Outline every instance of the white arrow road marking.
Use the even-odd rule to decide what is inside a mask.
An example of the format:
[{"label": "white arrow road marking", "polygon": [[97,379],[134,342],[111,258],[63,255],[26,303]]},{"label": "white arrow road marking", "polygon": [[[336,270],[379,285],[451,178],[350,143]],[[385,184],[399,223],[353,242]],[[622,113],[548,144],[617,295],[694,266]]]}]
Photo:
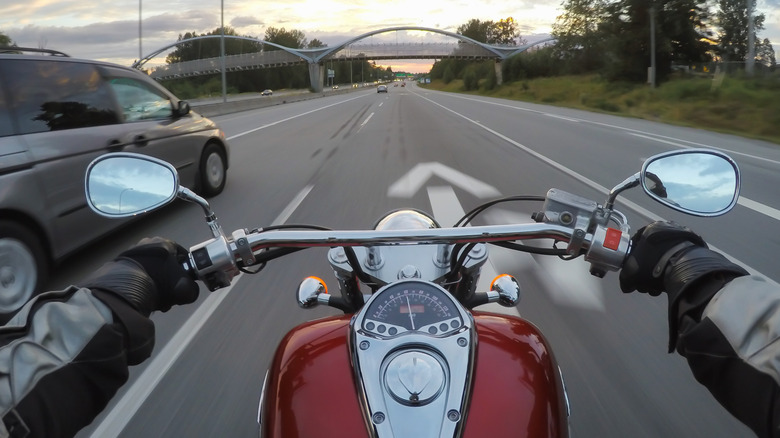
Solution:
[{"label": "white arrow road marking", "polygon": [[[589,274],[588,265],[581,259],[570,261],[565,261],[553,256],[531,254],[492,247],[490,256],[495,260],[495,264],[506,270],[511,266],[536,277],[545,288],[544,292],[550,295],[555,302],[559,304],[605,312],[603,285],[603,281]],[[496,209],[485,214],[490,224],[499,224],[531,222],[530,213],[512,212],[500,209]],[[534,244],[529,241],[525,244]],[[503,251],[494,251],[499,249]]]},{"label": "white arrow road marking", "polygon": [[[453,224],[462,217],[465,213],[452,187],[450,186],[437,186],[433,187],[428,187],[427,190],[434,217],[441,224]],[[483,266],[477,287],[477,291],[484,292],[488,291],[490,287],[490,283],[497,276],[497,272],[489,258]],[[515,316],[519,316],[519,311],[516,307],[510,308],[504,307],[498,304],[493,303],[481,306],[481,310]]]},{"label": "white arrow road marking", "polygon": [[429,162],[418,164],[397,181],[390,186],[388,190],[388,196],[393,197],[410,198],[421,189],[424,184],[434,175],[439,177],[469,193],[480,198],[487,198],[500,196],[500,192],[495,188],[484,182],[437,162]]}]

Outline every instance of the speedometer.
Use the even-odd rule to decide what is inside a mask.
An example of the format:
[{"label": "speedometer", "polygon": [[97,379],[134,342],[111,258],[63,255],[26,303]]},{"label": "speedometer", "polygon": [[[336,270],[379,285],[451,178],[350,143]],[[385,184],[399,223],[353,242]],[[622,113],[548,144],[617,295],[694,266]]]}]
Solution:
[{"label": "speedometer", "polygon": [[419,332],[434,335],[442,335],[462,327],[463,322],[451,297],[437,285],[416,280],[395,283],[379,291],[372,301],[367,310],[363,324],[363,330],[382,336],[392,336],[406,332]]}]

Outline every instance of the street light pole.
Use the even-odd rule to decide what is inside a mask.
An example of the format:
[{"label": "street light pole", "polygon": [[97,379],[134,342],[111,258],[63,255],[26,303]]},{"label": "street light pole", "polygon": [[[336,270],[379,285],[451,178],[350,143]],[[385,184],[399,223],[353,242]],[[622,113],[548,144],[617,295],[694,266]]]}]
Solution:
[{"label": "street light pole", "polygon": [[139,59],[138,57],[139,62],[140,62],[143,56],[142,51],[142,0],[139,0],[139,20],[138,24],[139,36]]},{"label": "street light pole", "polygon": [[655,7],[651,5],[650,10],[650,21],[651,33],[650,37],[651,41],[651,63],[650,80],[651,88],[655,88],[656,84],[656,48],[655,15]]},{"label": "street light pole", "polygon": [[221,51],[221,71],[222,87],[222,91],[223,103],[227,102],[226,101],[226,88],[225,55],[224,28],[224,0],[221,0],[221,37],[220,41]]},{"label": "street light pole", "polygon": [[754,72],[755,58],[755,34],[753,14],[753,4],[754,0],[746,0],[747,4],[748,33],[748,50],[746,62],[746,72],[748,76],[752,76]]}]

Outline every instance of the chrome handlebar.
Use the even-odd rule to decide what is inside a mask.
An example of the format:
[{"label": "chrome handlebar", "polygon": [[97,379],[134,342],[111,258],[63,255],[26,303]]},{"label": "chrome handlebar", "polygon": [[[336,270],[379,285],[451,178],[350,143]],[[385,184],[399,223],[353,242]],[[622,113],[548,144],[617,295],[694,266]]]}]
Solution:
[{"label": "chrome handlebar", "polygon": [[256,257],[268,248],[290,248],[374,246],[388,246],[410,244],[456,244],[502,242],[521,240],[548,239],[570,243],[576,241],[576,251],[570,244],[570,255],[576,255],[584,251],[586,261],[591,262],[591,274],[601,277],[608,271],[615,271],[620,269],[630,246],[630,237],[626,231],[598,225],[593,233],[587,233],[583,229],[546,223],[528,223],[522,224],[479,226],[469,227],[402,230],[287,230],[257,231],[248,233],[244,230],[236,230],[230,237],[218,236],[190,248],[190,263],[196,277],[201,280],[212,290],[228,286],[239,270],[238,266],[252,266]]}]

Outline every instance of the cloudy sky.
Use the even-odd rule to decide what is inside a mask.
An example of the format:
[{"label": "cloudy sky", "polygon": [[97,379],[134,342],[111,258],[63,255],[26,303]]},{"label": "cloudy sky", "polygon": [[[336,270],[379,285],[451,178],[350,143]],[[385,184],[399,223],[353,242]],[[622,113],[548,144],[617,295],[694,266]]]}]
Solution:
[{"label": "cloudy sky", "polygon": [[[139,57],[139,1],[141,5],[142,28],[142,50],[144,54],[175,42],[179,35],[188,31],[203,33],[219,27],[221,0],[0,0],[0,31],[9,36],[20,46],[49,48],[62,51],[72,56],[104,60],[128,65]],[[522,35],[532,42],[535,35],[547,35],[560,11],[561,0],[391,0],[287,0],[283,2],[240,0],[224,0],[224,20],[226,25],[234,27],[239,34],[262,37],[268,27],[302,30],[310,41],[316,37],[330,46],[363,33],[387,27],[402,26],[420,26],[452,31],[470,19],[497,20],[511,16],[519,22]],[[758,0],[758,10],[766,15],[766,29],[758,36],[772,40],[776,52],[780,53],[780,0]],[[419,32],[400,36],[415,41],[440,38],[432,34]]]}]

